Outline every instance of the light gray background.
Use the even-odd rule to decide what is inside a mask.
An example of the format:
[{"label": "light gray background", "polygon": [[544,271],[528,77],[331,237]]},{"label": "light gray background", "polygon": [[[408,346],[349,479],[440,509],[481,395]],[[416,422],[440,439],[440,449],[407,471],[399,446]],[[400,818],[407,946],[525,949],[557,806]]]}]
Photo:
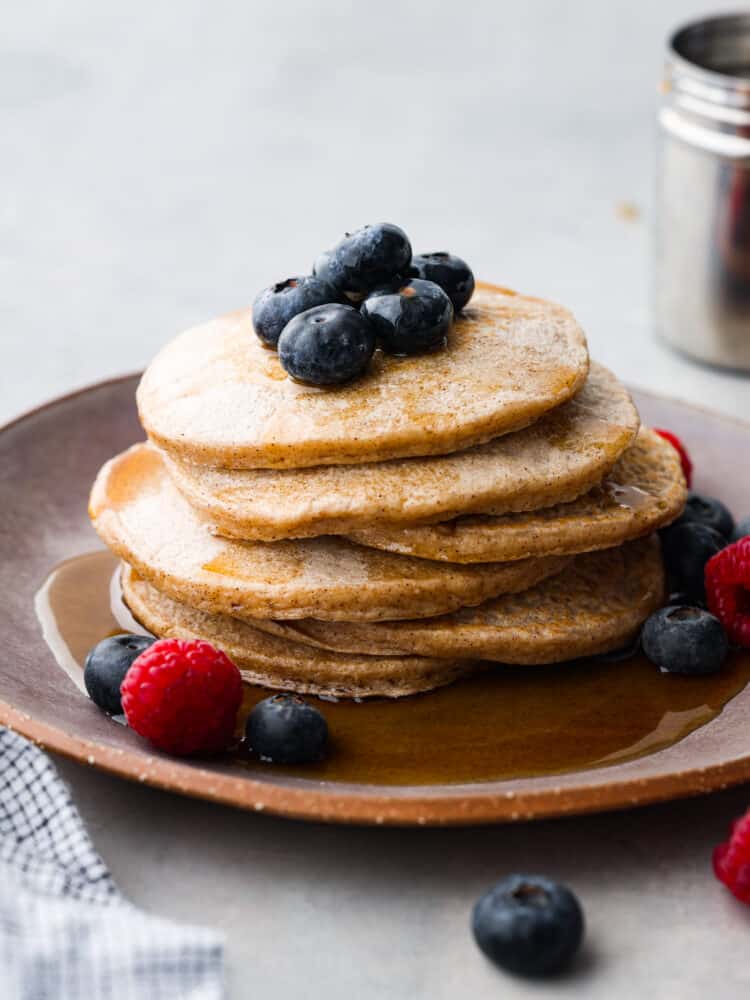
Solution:
[{"label": "light gray background", "polygon": [[[749,381],[692,366],[653,341],[649,314],[648,253],[657,89],[663,36],[674,23],[721,4],[624,0],[336,3],[332,1],[97,3],[93,0],[5,5],[0,37],[0,419],[85,382],[142,366],[164,341],[185,326],[249,301],[259,287],[308,267],[315,253],[347,229],[384,218],[404,225],[418,249],[449,248],[467,257],[481,277],[563,301],[574,309],[589,334],[592,353],[629,381],[744,416]],[[61,761],[98,845],[126,894],[157,913],[222,926],[228,933],[230,997],[431,998],[557,995],[616,998],[740,998],[750,989],[746,947],[750,916],[713,882],[709,849],[750,798],[747,790],[631,813],[473,831],[401,831],[325,828],[251,816],[132,786]],[[534,868],[569,880],[585,900],[590,943],[577,974],[555,984],[532,987],[497,974],[475,950],[466,927],[474,897],[499,874]]]}]

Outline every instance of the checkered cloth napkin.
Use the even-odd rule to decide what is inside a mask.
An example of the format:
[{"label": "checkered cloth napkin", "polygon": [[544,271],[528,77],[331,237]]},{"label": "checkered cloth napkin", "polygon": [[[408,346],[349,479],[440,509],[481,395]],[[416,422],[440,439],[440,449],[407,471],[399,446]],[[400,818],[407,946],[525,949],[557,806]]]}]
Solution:
[{"label": "checkered cloth napkin", "polygon": [[205,929],[179,925],[141,912],[123,898],[91,842],[67,790],[47,756],[19,736],[0,727],[0,994],[4,1000],[218,1000],[223,996],[223,950],[221,934]]}]

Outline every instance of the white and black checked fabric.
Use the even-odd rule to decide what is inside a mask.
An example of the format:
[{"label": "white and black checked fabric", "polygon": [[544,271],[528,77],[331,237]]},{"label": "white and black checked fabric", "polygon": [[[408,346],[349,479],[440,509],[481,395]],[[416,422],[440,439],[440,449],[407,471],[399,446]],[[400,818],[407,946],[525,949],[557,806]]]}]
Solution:
[{"label": "white and black checked fabric", "polygon": [[223,942],[220,934],[206,929],[179,925],[141,912],[123,898],[93,846],[67,790],[48,757],[19,736],[0,727],[0,997],[4,1000],[219,1000],[223,995]]}]

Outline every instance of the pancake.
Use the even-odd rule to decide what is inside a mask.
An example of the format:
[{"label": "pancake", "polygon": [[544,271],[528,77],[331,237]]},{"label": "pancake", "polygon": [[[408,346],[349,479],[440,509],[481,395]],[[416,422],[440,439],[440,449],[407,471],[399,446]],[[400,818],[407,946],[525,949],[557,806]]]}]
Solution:
[{"label": "pancake", "polygon": [[673,447],[653,431],[642,429],[633,445],[624,453],[603,483],[574,501],[528,512],[508,514],[500,517],[476,515],[430,526],[374,527],[348,534],[351,540],[385,550],[427,559],[463,563],[505,561],[556,554],[572,554],[612,547],[653,532],[677,518],[684,508],[687,492],[679,456]]},{"label": "pancake", "polygon": [[338,389],[321,389],[297,384],[286,376],[275,353],[266,350],[253,332],[250,309],[242,310],[187,331],[163,348],[147,370],[136,393],[141,421],[149,436],[169,453],[192,462],[228,468],[284,468],[377,462],[388,459],[449,453],[524,427],[572,397],[583,384],[589,367],[585,337],[571,313],[557,305],[484,284],[478,288],[469,306],[456,318],[446,349],[423,357],[395,358],[377,352],[366,377]]},{"label": "pancake", "polygon": [[350,533],[358,530],[447,520],[463,514],[531,510],[574,499],[602,480],[635,437],[639,424],[638,414],[626,390],[606,368],[593,364],[589,378],[576,398],[525,429],[476,448],[446,456],[350,466],[334,466],[295,470],[213,470],[180,462],[169,462],[170,473],[191,504],[204,512],[220,534],[234,538],[272,541],[281,538]]},{"label": "pancake", "polygon": [[145,581],[131,568],[125,565],[122,572],[122,587],[125,600],[135,617],[152,633],[163,638],[203,639],[224,650],[241,671],[245,682],[276,689],[349,698],[373,696],[397,697],[422,692],[451,682],[469,671],[472,665],[466,661],[412,656],[402,657],[359,656],[325,651],[265,634],[229,616],[204,613],[170,599]]},{"label": "pancake", "polygon": [[311,620],[293,623],[264,623],[263,627],[285,637],[329,649],[385,655],[414,654],[441,657],[460,656],[519,664],[544,664],[608,652],[624,646],[634,638],[645,619],[662,604],[664,596],[664,574],[658,538],[653,536],[616,548],[580,555],[560,574],[523,593],[501,597],[474,608],[430,620],[363,624],[331,623]]},{"label": "pancake", "polygon": [[486,600],[491,596],[527,588],[565,565],[565,557],[515,562],[457,566],[386,553],[332,537],[272,543],[245,543],[215,537],[173,484],[157,448],[140,443],[109,462],[101,469],[91,493],[90,512],[95,528],[107,545],[156,587],[177,600],[209,612],[229,614],[239,618],[308,618],[355,621],[421,617],[439,614]]}]

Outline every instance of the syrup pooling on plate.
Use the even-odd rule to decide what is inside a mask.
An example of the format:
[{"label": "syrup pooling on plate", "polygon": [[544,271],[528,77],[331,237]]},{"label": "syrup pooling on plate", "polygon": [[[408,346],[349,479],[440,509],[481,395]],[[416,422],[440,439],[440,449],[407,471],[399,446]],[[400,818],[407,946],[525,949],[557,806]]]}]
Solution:
[{"label": "syrup pooling on plate", "polygon": [[[368,783],[379,785],[437,785],[480,782],[574,772],[619,763],[660,751],[712,720],[750,680],[750,654],[733,653],[722,672],[710,677],[663,676],[641,656],[613,664],[599,660],[542,667],[490,666],[480,674],[428,694],[396,700],[376,699],[360,702],[309,699],[326,715],[332,738],[332,754],[322,763],[282,769],[238,755],[238,766],[271,778],[276,773],[293,774],[316,781]],[[103,637],[123,631],[140,631],[119,597],[117,560],[110,552],[100,551],[73,558],[55,568],[37,594],[36,607],[45,638],[58,662],[80,686],[85,653]],[[268,696],[266,689],[246,687],[241,722],[258,701]]]},{"label": "syrup pooling on plate", "polygon": [[124,633],[148,634],[131,615],[120,596],[118,563],[109,551],[96,551],[74,557],[58,565],[50,574],[35,595],[35,609],[44,637],[56,660],[82,692],[86,693],[83,681],[83,667],[87,653],[97,642],[109,636]]}]

